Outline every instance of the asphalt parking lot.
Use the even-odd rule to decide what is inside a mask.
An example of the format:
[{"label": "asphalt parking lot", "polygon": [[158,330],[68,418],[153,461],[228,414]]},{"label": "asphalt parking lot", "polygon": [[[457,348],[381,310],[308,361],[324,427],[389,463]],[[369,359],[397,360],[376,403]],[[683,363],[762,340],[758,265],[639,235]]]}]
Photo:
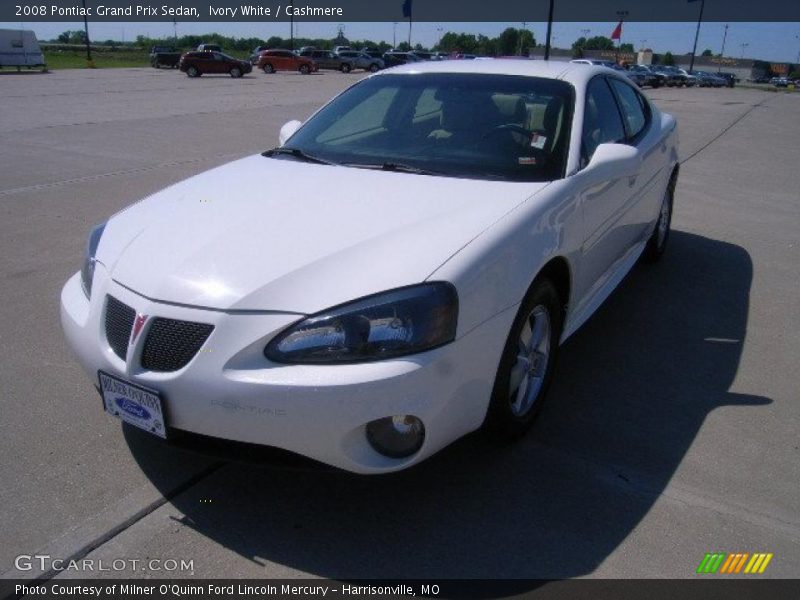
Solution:
[{"label": "asphalt parking lot", "polygon": [[[670,249],[658,267],[637,267],[606,304],[565,346],[549,402],[530,434],[516,445],[497,448],[476,437],[467,438],[418,467],[396,475],[372,478],[215,460],[168,448],[104,415],[95,389],[69,354],[60,329],[58,299],[62,283],[78,269],[87,230],[130,203],[172,183],[222,163],[275,146],[280,125],[293,118],[304,118],[360,74],[253,74],[240,80],[212,76],[191,80],[172,70],[123,69],[0,75],[0,279],[0,482],[0,575],[31,578],[44,572],[38,565],[25,573],[14,568],[16,555],[45,554],[62,557],[193,560],[194,569],[169,576],[232,577],[437,578],[691,577],[706,552],[771,552],[775,555],[763,577],[796,577],[800,571],[800,399],[796,377],[800,356],[800,195],[797,176],[800,133],[800,95],[740,89],[660,89],[647,92],[661,108],[678,117],[682,160]],[[159,576],[165,573],[133,571],[135,576]]]}]

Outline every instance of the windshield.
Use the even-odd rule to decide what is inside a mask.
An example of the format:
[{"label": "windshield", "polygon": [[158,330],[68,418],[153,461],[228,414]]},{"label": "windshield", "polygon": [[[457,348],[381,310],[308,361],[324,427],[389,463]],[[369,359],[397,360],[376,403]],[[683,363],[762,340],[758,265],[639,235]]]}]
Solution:
[{"label": "windshield", "polygon": [[542,181],[562,178],[565,168],[574,94],[571,85],[561,81],[523,76],[436,73],[432,74],[389,74],[368,78],[344,92],[303,125],[285,146],[300,153],[274,154],[275,158],[288,159],[304,154],[328,162],[366,168],[381,168],[459,177],[521,181]]}]

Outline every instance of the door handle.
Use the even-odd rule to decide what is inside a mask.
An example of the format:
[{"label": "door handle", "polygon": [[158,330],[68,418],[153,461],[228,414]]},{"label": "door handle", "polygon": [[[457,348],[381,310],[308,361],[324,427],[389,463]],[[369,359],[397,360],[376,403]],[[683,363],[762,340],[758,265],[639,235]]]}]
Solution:
[{"label": "door handle", "polygon": [[633,176],[629,176],[628,179],[628,183],[629,187],[631,187],[635,185],[637,178],[637,176],[635,175]]}]

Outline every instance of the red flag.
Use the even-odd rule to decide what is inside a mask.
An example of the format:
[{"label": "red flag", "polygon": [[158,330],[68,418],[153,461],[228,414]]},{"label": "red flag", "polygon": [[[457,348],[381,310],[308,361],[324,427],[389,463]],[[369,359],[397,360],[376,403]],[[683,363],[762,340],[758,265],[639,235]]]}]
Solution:
[{"label": "red flag", "polygon": [[611,36],[612,41],[613,40],[620,40],[621,36],[622,29],[622,25],[623,21],[621,20],[616,27],[613,32]]}]

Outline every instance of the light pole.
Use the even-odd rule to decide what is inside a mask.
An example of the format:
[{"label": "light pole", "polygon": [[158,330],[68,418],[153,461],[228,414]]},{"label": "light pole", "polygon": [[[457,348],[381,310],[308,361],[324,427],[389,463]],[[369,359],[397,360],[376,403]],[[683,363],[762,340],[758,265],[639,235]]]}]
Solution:
[{"label": "light pole", "polygon": [[[800,50],[798,50],[798,53],[796,63],[799,64],[800,64]],[[795,36],[796,40],[800,41],[800,35],[797,35]]]},{"label": "light pole", "polygon": [[724,57],[724,53],[726,42],[727,35],[729,27],[729,24],[725,24],[724,28],[724,32],[721,51],[720,53],[720,57],[723,58]]},{"label": "light pole", "polygon": [[745,48],[749,46],[749,43],[742,43],[740,44],[741,50],[741,54],[740,58],[742,59],[744,58],[744,54]]},{"label": "light pole", "polygon": [[396,31],[398,23],[397,22],[393,22],[393,49],[397,48],[396,47]]},{"label": "light pole", "polygon": [[293,18],[294,14],[293,7],[293,1],[295,0],[290,0],[290,6],[292,9],[290,12],[290,50],[293,51],[294,49],[294,27]]},{"label": "light pole", "polygon": [[544,60],[548,61],[550,57],[551,43],[552,29],[554,6],[554,0],[549,0],[548,22],[547,25],[546,42],[545,49]]},{"label": "light pole", "polygon": [[94,68],[94,64],[92,59],[91,52],[90,42],[88,30],[88,22],[86,6],[86,0],[82,0],[84,12],[85,39],[87,58],[87,68]]},{"label": "light pole", "polygon": [[698,40],[700,28],[701,23],[703,14],[705,0],[701,0],[701,5],[697,25],[696,32],[692,54],[690,62],[689,73],[693,71],[694,62],[695,58]]}]

